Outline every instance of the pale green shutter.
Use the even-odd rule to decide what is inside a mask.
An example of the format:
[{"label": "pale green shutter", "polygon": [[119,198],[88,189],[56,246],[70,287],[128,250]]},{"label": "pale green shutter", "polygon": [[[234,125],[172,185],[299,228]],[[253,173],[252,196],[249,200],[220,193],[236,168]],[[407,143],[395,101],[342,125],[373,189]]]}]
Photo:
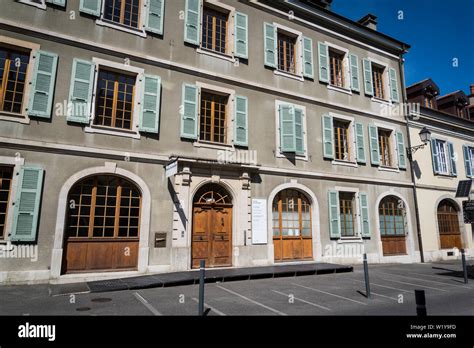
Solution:
[{"label": "pale green shutter", "polygon": [[235,43],[234,52],[234,56],[244,59],[248,59],[248,16],[245,14],[236,11],[235,18],[235,36],[234,45]]},{"label": "pale green shutter", "polygon": [[57,6],[64,7],[66,6],[66,0],[48,0],[45,2],[50,3]]},{"label": "pale green shutter", "polygon": [[302,109],[295,108],[294,110],[295,118],[295,144],[296,154],[301,155],[305,155],[304,136],[304,123],[303,121],[304,117],[304,113]]},{"label": "pale green shutter", "polygon": [[28,111],[28,115],[45,118],[51,118],[52,107],[53,101],[53,97],[56,75],[58,56],[52,53],[42,51],[38,51],[35,55],[35,64]]},{"label": "pale green shutter", "polygon": [[359,92],[360,90],[359,75],[359,65],[358,56],[354,54],[350,54],[349,57],[350,63],[351,83],[351,89],[354,91]]},{"label": "pale green shutter", "polygon": [[280,105],[279,109],[280,121],[280,144],[281,152],[293,153],[296,152],[295,125],[295,118],[294,107],[290,105]]},{"label": "pale green shutter", "polygon": [[235,110],[234,133],[234,144],[240,146],[248,146],[248,101],[247,97],[239,96],[235,96]]},{"label": "pale green shutter", "polygon": [[318,42],[319,62],[319,80],[322,82],[328,83],[329,81],[329,61],[328,46],[322,42]]},{"label": "pale green shutter", "polygon": [[14,215],[11,238],[9,239],[14,242],[34,242],[36,239],[39,214],[44,172],[42,168],[32,167],[23,167],[20,169],[18,185],[15,196]]},{"label": "pale green shutter", "polygon": [[277,30],[272,24],[268,23],[264,23],[264,55],[265,65],[269,67],[276,68],[277,66]]},{"label": "pale green shutter", "polygon": [[185,84],[183,87],[182,96],[183,104],[182,108],[181,131],[181,137],[191,139],[197,139],[198,135],[198,88],[197,86]]},{"label": "pale green shutter", "polygon": [[161,87],[161,80],[159,76],[145,75],[144,79],[144,83],[142,99],[142,111],[140,115],[139,126],[139,131],[144,132],[158,134],[159,130],[160,107]]},{"label": "pale green shutter", "polygon": [[396,70],[392,68],[389,68],[389,78],[390,86],[391,98],[392,102],[399,102],[398,80],[397,77]]},{"label": "pale green shutter", "polygon": [[100,17],[101,14],[102,2],[101,0],[80,0],[80,12],[82,12],[93,16]]},{"label": "pale green shutter", "polygon": [[472,167],[473,167],[472,164],[473,158],[472,160],[469,146],[465,145],[463,147],[466,175],[468,178],[472,178],[474,175]]},{"label": "pale green shutter", "polygon": [[356,142],[357,150],[356,148],[357,162],[366,164],[365,138],[364,140],[364,128],[362,123],[356,123],[355,126]]},{"label": "pale green shutter", "polygon": [[200,45],[201,17],[201,0],[186,0],[185,15],[185,28],[184,30],[185,34],[184,41],[196,45]]},{"label": "pale green shutter", "polygon": [[329,219],[329,223],[330,239],[337,239],[341,238],[340,223],[340,219],[339,196],[339,191],[330,190],[328,194]]},{"label": "pale green shutter", "polygon": [[312,39],[307,37],[303,37],[303,76],[311,79],[314,78],[314,74],[313,51],[313,43]]},{"label": "pale green shutter", "polygon": [[372,71],[372,65],[370,60],[368,59],[363,59],[364,80],[364,84],[365,94],[371,96],[373,96],[374,92],[373,90]]},{"label": "pale green shutter", "polygon": [[450,168],[450,173],[451,175],[456,177],[457,175],[457,165],[456,156],[454,148],[454,144],[451,142],[447,142],[447,144],[449,155],[451,165]]},{"label": "pale green shutter", "polygon": [[379,165],[380,163],[380,153],[378,139],[378,130],[376,126],[374,125],[369,125],[369,135],[370,143],[371,159],[371,163],[374,165]]},{"label": "pale green shutter", "polygon": [[164,12],[164,4],[165,0],[148,0],[148,10],[145,28],[145,30],[153,33],[161,35],[163,34]]},{"label": "pale green shutter", "polygon": [[435,174],[439,174],[440,172],[439,154],[438,153],[437,140],[433,138],[431,141],[431,149],[432,153],[433,169]]},{"label": "pale green shutter", "polygon": [[361,193],[363,192],[359,193],[360,206],[361,226],[361,234],[363,238],[370,238],[371,235],[370,228],[369,212],[368,197],[367,193]]},{"label": "pale green shutter", "polygon": [[326,114],[325,113],[322,117],[322,121],[323,143],[323,154],[324,158],[330,159],[334,159],[334,145],[333,147],[334,136],[333,119],[330,115]]},{"label": "pale green shutter", "polygon": [[73,59],[73,63],[70,90],[69,95],[69,101],[67,117],[67,121],[88,124],[90,119],[91,106],[95,71],[95,63],[77,59]]},{"label": "pale green shutter", "polygon": [[404,136],[402,132],[396,132],[397,141],[398,157],[398,167],[401,169],[405,169],[407,168],[406,157],[406,150],[405,145]]}]

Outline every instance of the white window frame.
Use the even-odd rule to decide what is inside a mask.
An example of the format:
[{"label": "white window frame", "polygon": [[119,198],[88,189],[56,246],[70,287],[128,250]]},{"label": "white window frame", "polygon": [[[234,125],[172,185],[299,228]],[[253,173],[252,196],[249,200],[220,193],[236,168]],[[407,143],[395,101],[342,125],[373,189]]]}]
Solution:
[{"label": "white window frame", "polygon": [[[93,90],[92,107],[89,125],[84,128],[85,133],[93,133],[127,137],[135,139],[140,139],[139,124],[141,109],[141,101],[143,93],[144,81],[144,69],[110,61],[94,57],[92,60],[95,65],[95,69]],[[132,130],[123,130],[116,128],[98,125],[94,125],[95,114],[96,110],[95,106],[96,102],[98,81],[99,71],[101,67],[110,68],[117,70],[136,74],[135,96],[134,101],[132,119]]]},{"label": "white window frame", "polygon": [[[198,127],[197,136],[197,140],[192,144],[196,147],[200,147],[220,150],[235,151],[234,140],[234,131],[235,99],[236,95],[235,90],[230,89],[209,84],[201,82],[197,82],[196,85],[198,88],[198,106],[197,129]],[[200,140],[200,131],[201,109],[201,91],[204,90],[211,92],[209,93],[223,94],[228,95],[228,101],[226,118],[227,126],[227,143],[223,144],[211,142]]]},{"label": "white window frame", "polygon": [[4,36],[0,36],[0,45],[5,44],[22,48],[30,50],[30,55],[25,84],[25,89],[23,94],[22,107],[22,112],[18,114],[4,111],[0,111],[0,120],[11,121],[26,124],[30,124],[30,119],[27,112],[30,96],[32,86],[31,82],[32,82],[35,64],[35,58],[36,54],[40,49],[40,45],[25,41],[11,38]]},{"label": "white window frame", "polygon": [[20,3],[36,7],[43,10],[46,10],[47,7],[46,2],[45,0],[41,0],[41,3],[39,4],[30,0],[18,0],[18,3]]},{"label": "white window frame", "polygon": [[287,102],[280,100],[275,100],[275,115],[276,133],[275,131],[276,137],[276,149],[275,156],[278,158],[288,158],[285,154],[281,152],[280,141],[280,122],[279,107],[282,105],[293,105],[294,107],[302,110],[304,114],[303,121],[303,143],[305,151],[305,155],[294,154],[295,159],[306,161],[308,161],[308,156],[309,150],[308,152],[307,131],[307,116],[306,107],[300,105]]},{"label": "white window frame", "polygon": [[[331,77],[329,76],[328,82],[326,85],[328,90],[333,90],[351,95],[352,95],[351,84],[350,64],[349,59],[349,50],[345,48],[332,43],[327,41],[323,42],[328,48],[328,54],[331,49],[339,54],[344,54],[343,63],[344,86],[342,87],[331,85]],[[328,55],[329,72],[330,75],[330,60]]]},{"label": "white window frame", "polygon": [[[354,167],[358,167],[356,147],[357,147],[355,133],[355,119],[354,117],[338,114],[329,111],[329,116],[331,116],[333,120],[338,120],[342,121],[349,122],[349,137],[348,141],[350,144],[350,152],[351,160],[338,160],[334,159],[332,162],[333,165],[338,165]],[[333,138],[333,150],[335,155],[335,150],[336,144]]]},{"label": "white window frame", "polygon": [[6,244],[10,239],[9,235],[13,232],[11,230],[13,225],[14,213],[14,202],[16,198],[15,195],[17,191],[18,186],[19,174],[20,169],[24,164],[24,160],[19,153],[15,157],[5,156],[0,156],[0,166],[13,166],[13,172],[10,195],[9,200],[7,211],[7,218],[5,224],[4,238],[0,240],[0,246]]},{"label": "white window frame", "polygon": [[[359,188],[351,187],[336,186],[334,189],[340,193],[353,193],[355,202],[355,215],[356,219],[354,227],[354,236],[342,236],[342,230],[340,225],[341,235],[338,241],[341,242],[355,241],[356,242],[362,240],[361,216],[360,205],[360,192]],[[340,209],[338,213],[340,215]],[[337,203],[340,204],[340,202]]]},{"label": "white window frame", "polygon": [[391,155],[392,162],[390,166],[386,166],[381,164],[377,167],[379,171],[386,171],[400,173],[399,166],[398,162],[399,158],[397,142],[397,130],[394,126],[376,122],[374,124],[377,128],[377,135],[379,130],[380,129],[387,130],[391,131],[390,142],[390,147]]},{"label": "white window frame", "polygon": [[284,34],[292,36],[296,36],[296,74],[294,74],[279,70],[279,60],[278,43],[277,45],[276,58],[276,62],[277,66],[274,70],[274,74],[277,75],[286,77],[300,81],[304,81],[303,70],[303,46],[302,42],[303,40],[303,36],[302,32],[293,29],[280,24],[274,22],[273,25],[276,30],[277,34],[277,42],[278,40],[278,32],[282,32]]},{"label": "white window frame", "polygon": [[105,8],[105,0],[103,0],[101,6],[101,12],[100,17],[96,20],[96,24],[100,26],[108,27],[122,31],[142,37],[147,37],[147,33],[146,33],[144,24],[144,20],[148,14],[148,11],[146,5],[147,1],[143,0],[141,1],[139,18],[140,20],[138,24],[138,28],[136,29],[127,27],[106,19],[104,18]]},{"label": "white window frame", "polygon": [[201,1],[200,28],[201,28],[199,40],[199,45],[196,49],[197,53],[206,55],[221,59],[235,63],[239,60],[235,56],[235,49],[234,44],[230,44],[231,51],[225,53],[225,54],[206,49],[202,47],[202,39],[204,12],[204,8],[207,4],[218,8],[224,12],[228,12],[228,30],[227,34],[228,38],[234,38],[235,34],[235,19],[236,9],[233,7],[215,0],[203,0]]},{"label": "white window frame", "polygon": [[468,151],[470,152],[471,158],[470,165],[471,163],[471,174],[472,172],[474,176],[474,146],[468,146]]},{"label": "white window frame", "polygon": [[384,79],[384,84],[383,86],[384,90],[385,98],[383,99],[376,97],[375,96],[375,86],[373,82],[373,75],[371,76],[374,93],[374,96],[370,99],[374,102],[376,102],[388,105],[392,105],[391,97],[390,84],[389,68],[387,64],[380,61],[374,58],[370,57],[368,59],[371,63],[371,68],[372,70],[374,64],[384,69],[383,75]]},{"label": "white window frame", "polygon": [[[451,160],[448,155],[449,153],[447,144],[447,140],[442,138],[436,138],[435,141],[435,145],[437,149],[438,153],[438,157],[439,171],[438,175],[447,176],[451,176],[451,163],[450,165]],[[442,161],[444,161],[444,165],[446,169],[446,171],[442,171]],[[442,149],[444,155],[443,157],[440,150],[441,150]]]}]

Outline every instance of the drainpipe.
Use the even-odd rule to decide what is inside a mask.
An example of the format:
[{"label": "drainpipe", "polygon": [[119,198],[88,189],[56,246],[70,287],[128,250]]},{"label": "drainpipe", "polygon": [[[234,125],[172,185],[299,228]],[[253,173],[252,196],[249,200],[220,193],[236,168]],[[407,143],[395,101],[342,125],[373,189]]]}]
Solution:
[{"label": "drainpipe", "polygon": [[[422,239],[421,230],[419,209],[417,193],[416,178],[414,171],[413,162],[412,156],[408,156],[410,163],[410,168],[411,176],[413,184],[413,191],[415,208],[416,222],[418,242],[420,251],[420,258],[422,263],[424,263],[424,256]],[[404,61],[403,54],[407,52],[403,45],[403,51],[399,57],[399,67],[401,76],[401,80],[402,94],[403,101],[406,106],[408,102],[407,98],[405,80],[404,65]],[[410,149],[412,146],[411,137],[409,123],[409,119],[410,115],[405,114],[405,118],[407,122],[408,146]],[[405,111],[407,108],[404,108]]]}]

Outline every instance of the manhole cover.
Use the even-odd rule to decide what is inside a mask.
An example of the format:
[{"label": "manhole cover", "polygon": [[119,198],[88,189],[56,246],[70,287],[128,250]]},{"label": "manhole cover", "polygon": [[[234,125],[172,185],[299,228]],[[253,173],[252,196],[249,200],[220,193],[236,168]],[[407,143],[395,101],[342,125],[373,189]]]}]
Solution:
[{"label": "manhole cover", "polygon": [[113,300],[110,298],[94,298],[90,301],[98,303],[103,303],[110,302]]},{"label": "manhole cover", "polygon": [[80,312],[84,311],[88,311],[92,309],[89,307],[80,307],[75,309],[77,310],[75,311],[80,311]]}]

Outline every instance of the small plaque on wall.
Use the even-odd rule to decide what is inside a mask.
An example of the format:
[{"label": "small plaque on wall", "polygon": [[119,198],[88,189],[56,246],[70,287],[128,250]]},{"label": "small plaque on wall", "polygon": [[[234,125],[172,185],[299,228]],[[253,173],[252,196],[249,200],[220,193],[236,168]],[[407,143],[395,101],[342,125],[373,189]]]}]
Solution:
[{"label": "small plaque on wall", "polygon": [[267,223],[267,199],[252,199],[252,244],[268,244]]}]

